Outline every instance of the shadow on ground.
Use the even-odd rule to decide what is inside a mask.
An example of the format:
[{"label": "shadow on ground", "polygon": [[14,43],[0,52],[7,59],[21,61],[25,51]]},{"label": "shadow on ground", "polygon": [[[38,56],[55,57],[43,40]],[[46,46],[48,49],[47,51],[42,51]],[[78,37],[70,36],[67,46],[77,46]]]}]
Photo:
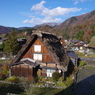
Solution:
[{"label": "shadow on ground", "polygon": [[74,95],[95,95],[95,75],[93,75],[77,83],[74,87]]},{"label": "shadow on ground", "polygon": [[72,86],[69,87],[60,92],[54,95],[74,95],[73,90],[72,88],[74,87]]}]

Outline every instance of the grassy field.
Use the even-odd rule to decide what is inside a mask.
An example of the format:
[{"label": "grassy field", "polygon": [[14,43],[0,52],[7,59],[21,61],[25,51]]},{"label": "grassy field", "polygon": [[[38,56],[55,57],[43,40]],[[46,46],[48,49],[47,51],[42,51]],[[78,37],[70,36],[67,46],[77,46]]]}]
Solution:
[{"label": "grassy field", "polygon": [[[32,94],[30,94],[29,95],[68,95],[73,95],[71,87],[69,87],[65,89],[49,88],[47,87],[43,88],[35,87],[34,89],[33,87],[31,91],[30,89],[30,93]],[[21,94],[19,95],[28,95],[29,94],[26,94],[27,93],[23,93]]]},{"label": "grassy field", "polygon": [[[14,93],[18,95],[73,95],[72,91],[73,90],[69,87],[65,89],[60,89],[54,88],[42,87],[44,88],[38,87],[30,88],[30,92],[29,90],[28,93],[24,92],[23,91],[19,86],[15,85],[6,84],[0,83],[0,95],[6,95],[6,93]],[[1,94],[2,93],[4,94]]]},{"label": "grassy field", "polygon": [[[5,93],[11,93],[19,94],[23,92],[23,88],[22,90],[20,86],[19,88],[19,85],[10,84],[4,83],[0,83],[0,94],[1,95],[2,92],[3,94],[2,95]],[[6,95],[7,94],[5,94],[5,95]]]},{"label": "grassy field", "polygon": [[94,54],[90,54],[86,55],[84,53],[80,53],[76,52],[76,53],[78,56],[79,57],[84,57],[95,58],[95,52]]}]

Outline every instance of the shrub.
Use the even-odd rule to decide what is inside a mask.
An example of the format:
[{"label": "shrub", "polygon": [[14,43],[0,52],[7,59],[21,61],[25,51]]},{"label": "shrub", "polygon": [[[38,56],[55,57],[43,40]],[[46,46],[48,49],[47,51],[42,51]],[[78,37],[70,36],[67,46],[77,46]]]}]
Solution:
[{"label": "shrub", "polygon": [[60,77],[58,81],[61,82],[65,81],[64,80],[64,77]]},{"label": "shrub", "polygon": [[8,71],[9,70],[9,66],[7,65],[3,65],[2,67],[4,71]]},{"label": "shrub", "polygon": [[4,81],[14,82],[15,83],[19,83],[20,81],[20,79],[18,77],[14,76],[10,78],[8,78]]},{"label": "shrub", "polygon": [[80,67],[86,65],[85,61],[80,61],[79,65]]},{"label": "shrub", "polygon": [[69,78],[68,76],[66,79],[66,84],[67,86],[71,86],[74,82],[73,76],[71,74]]},{"label": "shrub", "polygon": [[49,78],[45,78],[44,81],[53,81],[51,77],[47,77]]},{"label": "shrub", "polygon": [[28,76],[28,80],[29,82],[34,80],[35,79],[31,76]]},{"label": "shrub", "polygon": [[43,77],[41,76],[37,77],[34,79],[34,82],[42,82],[43,81]]},{"label": "shrub", "polygon": [[0,73],[0,80],[5,80],[7,77],[7,75],[3,73]]},{"label": "shrub", "polygon": [[60,86],[66,88],[67,85],[66,84],[63,77],[60,77],[57,83],[57,86]]},{"label": "shrub", "polygon": [[52,77],[54,81],[58,81],[61,76],[58,72],[54,72],[52,75]]},{"label": "shrub", "polygon": [[9,75],[9,71],[0,71],[0,80],[5,80]]}]

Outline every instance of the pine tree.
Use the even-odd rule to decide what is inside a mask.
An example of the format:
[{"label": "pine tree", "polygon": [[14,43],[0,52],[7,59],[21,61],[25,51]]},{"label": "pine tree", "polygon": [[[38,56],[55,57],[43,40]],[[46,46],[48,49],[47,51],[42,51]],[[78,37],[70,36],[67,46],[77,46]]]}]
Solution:
[{"label": "pine tree", "polygon": [[4,52],[10,54],[10,55],[14,55],[19,51],[20,47],[19,43],[17,42],[17,38],[16,34],[17,36],[16,31],[12,30],[9,35],[8,38],[9,39],[5,41]]}]

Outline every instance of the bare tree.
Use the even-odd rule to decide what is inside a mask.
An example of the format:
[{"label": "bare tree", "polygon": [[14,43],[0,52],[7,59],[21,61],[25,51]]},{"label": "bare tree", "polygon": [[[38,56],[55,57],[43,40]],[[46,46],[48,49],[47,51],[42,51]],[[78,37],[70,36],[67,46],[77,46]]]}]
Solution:
[{"label": "bare tree", "polygon": [[23,88],[27,95],[32,95],[33,91],[33,81],[28,81],[28,79],[22,78],[20,80],[20,86]]}]

